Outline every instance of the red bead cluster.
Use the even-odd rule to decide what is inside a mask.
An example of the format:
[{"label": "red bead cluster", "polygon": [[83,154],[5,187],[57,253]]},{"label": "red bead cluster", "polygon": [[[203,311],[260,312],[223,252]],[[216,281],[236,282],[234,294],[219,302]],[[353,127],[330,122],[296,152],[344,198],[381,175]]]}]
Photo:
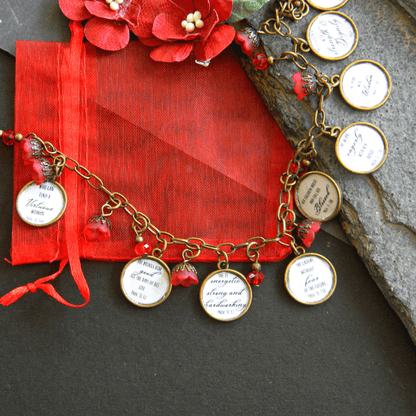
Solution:
[{"label": "red bead cluster", "polygon": [[43,148],[41,143],[37,138],[32,135],[23,138],[21,134],[16,134],[11,128],[3,132],[0,132],[4,144],[8,146],[14,145],[15,143],[20,142],[24,164],[30,166],[32,170],[31,175],[33,180],[38,185],[40,185],[46,181],[55,178],[55,173],[51,164],[46,158],[42,157]]}]

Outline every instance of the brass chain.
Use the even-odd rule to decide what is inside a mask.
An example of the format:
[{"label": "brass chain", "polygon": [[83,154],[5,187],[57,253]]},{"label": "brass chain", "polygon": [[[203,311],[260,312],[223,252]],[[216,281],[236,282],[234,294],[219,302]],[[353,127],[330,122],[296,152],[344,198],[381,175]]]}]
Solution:
[{"label": "brass chain", "polygon": [[215,246],[207,243],[202,239],[197,237],[179,238],[168,232],[159,230],[144,213],[137,210],[128,200],[125,196],[118,192],[112,192],[105,186],[103,180],[83,166],[79,162],[56,149],[50,142],[45,142],[32,133],[25,137],[38,139],[44,150],[42,154],[53,159],[53,167],[55,171],[55,177],[59,177],[64,168],[73,171],[86,181],[94,190],[102,191],[110,198],[102,207],[101,211],[103,216],[108,216],[122,207],[132,218],[132,229],[138,238],[148,230],[155,238],[157,242],[152,254],[160,258],[168,247],[173,244],[185,246],[181,256],[187,261],[197,258],[204,249],[213,251],[218,255],[218,268],[228,267],[228,257],[243,248],[249,260],[257,263],[260,254],[260,250],[268,244],[277,243],[287,247],[291,247],[295,255],[299,255],[305,252],[304,248],[297,245],[293,232],[299,226],[296,222],[296,215],[293,209],[292,192],[298,181],[316,155],[314,140],[325,134],[335,138],[341,130],[339,127],[330,127],[325,124],[325,113],[323,109],[323,101],[329,97],[332,91],[339,83],[339,76],[335,75],[330,78],[322,74],[301,54],[311,51],[307,41],[292,35],[290,28],[282,19],[287,18],[298,21],[309,13],[309,5],[303,0],[288,0],[283,2],[279,1],[279,8],[275,8],[275,17],[261,24],[257,34],[277,34],[285,38],[289,38],[293,45],[293,51],[286,51],[276,58],[272,57],[267,58],[271,64],[278,61],[291,61],[302,71],[311,68],[314,72],[317,86],[316,91],[319,101],[314,118],[314,126],[309,130],[308,138],[299,142],[292,159],[288,164],[286,171],[281,175],[280,180],[283,186],[279,196],[279,206],[277,212],[277,230],[275,238],[253,237],[240,244],[226,243],[221,243]]},{"label": "brass chain", "polygon": [[83,166],[77,161],[61,152],[49,142],[45,142],[34,134],[31,133],[25,137],[37,139],[43,148],[42,156],[53,158],[53,165],[56,172],[62,173],[63,168],[67,168],[77,174],[87,182],[89,186],[95,190],[104,192],[109,199],[102,205],[101,212],[103,216],[110,216],[115,211],[121,208],[132,217],[132,228],[137,237],[148,230],[155,238],[158,243],[151,254],[157,257],[161,257],[168,247],[174,244],[184,246],[183,257],[189,260],[197,258],[204,249],[213,251],[217,254],[219,263],[223,266],[228,264],[228,258],[238,250],[244,249],[249,260],[255,262],[259,260],[260,250],[268,244],[277,243],[292,248],[295,254],[299,254],[303,251],[303,247],[298,247],[292,232],[297,225],[295,221],[296,215],[291,207],[292,199],[291,192],[298,179],[310,162],[316,155],[312,137],[299,143],[292,159],[289,163],[287,169],[280,178],[283,188],[280,194],[277,215],[278,224],[276,238],[267,238],[259,236],[250,238],[241,244],[225,243],[214,245],[206,243],[203,239],[195,237],[179,238],[168,232],[159,230],[144,213],[138,211],[122,193],[110,191],[104,184],[103,180]]},{"label": "brass chain", "polygon": [[[305,39],[294,37],[291,33],[290,27],[283,21],[284,17],[288,17],[293,20],[298,21],[308,14],[309,10],[308,4],[303,0],[288,0],[285,2],[279,2],[279,8],[275,7],[275,17],[269,19],[265,22],[261,24],[257,34],[267,34],[272,35],[277,34],[283,37],[289,38],[293,44],[293,52],[298,53],[298,48],[305,53],[310,51],[308,43]],[[276,6],[277,1],[275,3]]]},{"label": "brass chain", "polygon": [[[303,72],[309,68],[314,71],[314,75],[316,82],[316,93],[318,97],[318,106],[314,116],[314,125],[309,131],[309,137],[315,135],[316,138],[323,134],[335,138],[342,130],[338,127],[330,127],[325,124],[325,113],[323,109],[323,101],[329,97],[333,89],[339,85],[340,75],[334,75],[330,77],[319,73],[318,69],[306,59],[302,53],[306,53],[310,51],[309,43],[304,39],[295,37],[292,33],[288,25],[283,21],[284,17],[289,17],[296,21],[300,20],[308,14],[309,8],[307,4],[302,0],[288,0],[285,2],[278,1],[280,7],[276,7],[277,0],[274,4],[275,10],[275,17],[263,22],[257,32],[259,34],[268,34],[272,35],[277,34],[285,38],[289,38],[293,45],[293,50],[283,52],[277,57],[268,57],[268,61],[271,65],[279,61],[289,61],[293,63]],[[293,10],[297,10],[295,16],[291,15]]]}]

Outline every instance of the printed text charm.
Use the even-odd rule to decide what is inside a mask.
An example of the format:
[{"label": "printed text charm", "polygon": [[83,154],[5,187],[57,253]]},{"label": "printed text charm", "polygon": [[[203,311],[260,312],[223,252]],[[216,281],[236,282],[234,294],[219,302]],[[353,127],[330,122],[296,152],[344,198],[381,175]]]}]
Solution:
[{"label": "printed text charm", "polygon": [[140,258],[136,258],[130,261],[124,268],[122,272],[120,282],[123,293],[130,302],[140,307],[153,307],[158,305],[164,301],[169,296],[172,287],[170,270],[163,261],[155,257],[148,255],[144,255]]},{"label": "printed text charm", "polygon": [[367,60],[361,60],[352,63],[346,67],[340,76],[340,90],[341,94],[347,103],[353,107],[362,110],[372,110],[381,106],[388,99],[391,89],[391,81],[388,73],[381,65],[373,61]]},{"label": "printed text charm", "polygon": [[350,18],[343,14],[338,12],[327,12],[318,15],[312,20],[307,29],[307,39],[310,47],[313,52],[320,57],[327,60],[338,60],[348,57],[354,50],[358,41],[358,32],[356,27]]},{"label": "printed text charm", "polygon": [[302,215],[314,221],[325,222],[335,217],[339,211],[341,206],[341,192],[334,180],[326,174],[317,171],[313,171],[306,174],[300,178],[295,188],[295,199],[296,205]]},{"label": "printed text charm", "polygon": [[65,190],[61,185],[54,181],[49,181],[37,186],[35,182],[31,182],[22,188],[17,197],[16,202],[16,209],[19,216],[23,221],[33,226],[40,227],[44,227],[54,223],[62,216],[66,208],[67,202],[67,198]]},{"label": "printed text charm", "polygon": [[236,271],[228,269],[218,270],[210,274],[203,282],[200,289],[200,299],[203,309],[213,318],[222,321],[231,321],[239,318],[246,313],[251,304],[252,296],[250,285],[242,274]]},{"label": "printed text charm", "polygon": [[360,122],[351,125],[342,130],[337,139],[335,147],[337,157],[340,163],[347,169],[355,173],[362,174],[367,174],[376,171],[384,162],[387,156],[388,151],[388,147],[386,139],[380,129],[368,123]]},{"label": "printed text charm", "polygon": [[299,302],[304,304],[313,305],[321,303],[328,299],[334,291],[336,286],[336,273],[334,268],[330,262],[324,257],[320,255],[312,253],[305,253],[295,258],[288,266],[285,273],[285,285],[290,295]]},{"label": "printed text charm", "polygon": [[326,11],[332,10],[336,10],[340,8],[347,3],[348,0],[307,0],[310,6],[320,10],[328,10]]}]

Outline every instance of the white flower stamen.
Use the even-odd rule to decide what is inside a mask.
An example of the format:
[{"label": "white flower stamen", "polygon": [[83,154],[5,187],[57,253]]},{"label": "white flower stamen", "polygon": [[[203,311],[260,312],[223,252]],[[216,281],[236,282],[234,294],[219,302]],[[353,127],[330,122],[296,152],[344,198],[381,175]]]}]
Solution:
[{"label": "white flower stamen", "polygon": [[192,23],[188,22],[185,27],[185,30],[190,33],[194,31],[195,29],[195,25]]},{"label": "white flower stamen", "polygon": [[118,3],[115,1],[111,1],[111,3],[109,5],[112,10],[115,11],[119,10],[119,6],[120,7]]},{"label": "white flower stamen", "polygon": [[192,33],[195,29],[196,28],[200,29],[204,27],[204,23],[202,20],[202,16],[201,12],[197,11],[193,12],[195,13],[190,13],[186,16],[186,20],[181,21],[181,25],[188,33]]}]

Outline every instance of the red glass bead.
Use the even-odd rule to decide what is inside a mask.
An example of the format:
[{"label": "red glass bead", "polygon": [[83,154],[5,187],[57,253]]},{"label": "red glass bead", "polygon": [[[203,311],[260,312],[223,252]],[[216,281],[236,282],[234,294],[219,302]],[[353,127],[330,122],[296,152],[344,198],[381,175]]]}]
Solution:
[{"label": "red glass bead", "polygon": [[266,69],[269,65],[266,55],[260,53],[256,55],[253,60],[253,64],[258,70],[262,70]]},{"label": "red glass bead", "polygon": [[149,254],[152,252],[152,248],[150,244],[145,242],[139,242],[135,247],[135,253],[140,257],[144,255],[145,254]]},{"label": "red glass bead", "polygon": [[263,282],[264,278],[264,276],[261,272],[254,270],[248,274],[247,279],[248,283],[252,285],[258,285]]},{"label": "red glass bead", "polygon": [[7,129],[9,130],[4,131],[2,135],[2,139],[4,144],[8,146],[10,146],[14,144],[15,140],[15,134],[13,130],[11,129]]}]

